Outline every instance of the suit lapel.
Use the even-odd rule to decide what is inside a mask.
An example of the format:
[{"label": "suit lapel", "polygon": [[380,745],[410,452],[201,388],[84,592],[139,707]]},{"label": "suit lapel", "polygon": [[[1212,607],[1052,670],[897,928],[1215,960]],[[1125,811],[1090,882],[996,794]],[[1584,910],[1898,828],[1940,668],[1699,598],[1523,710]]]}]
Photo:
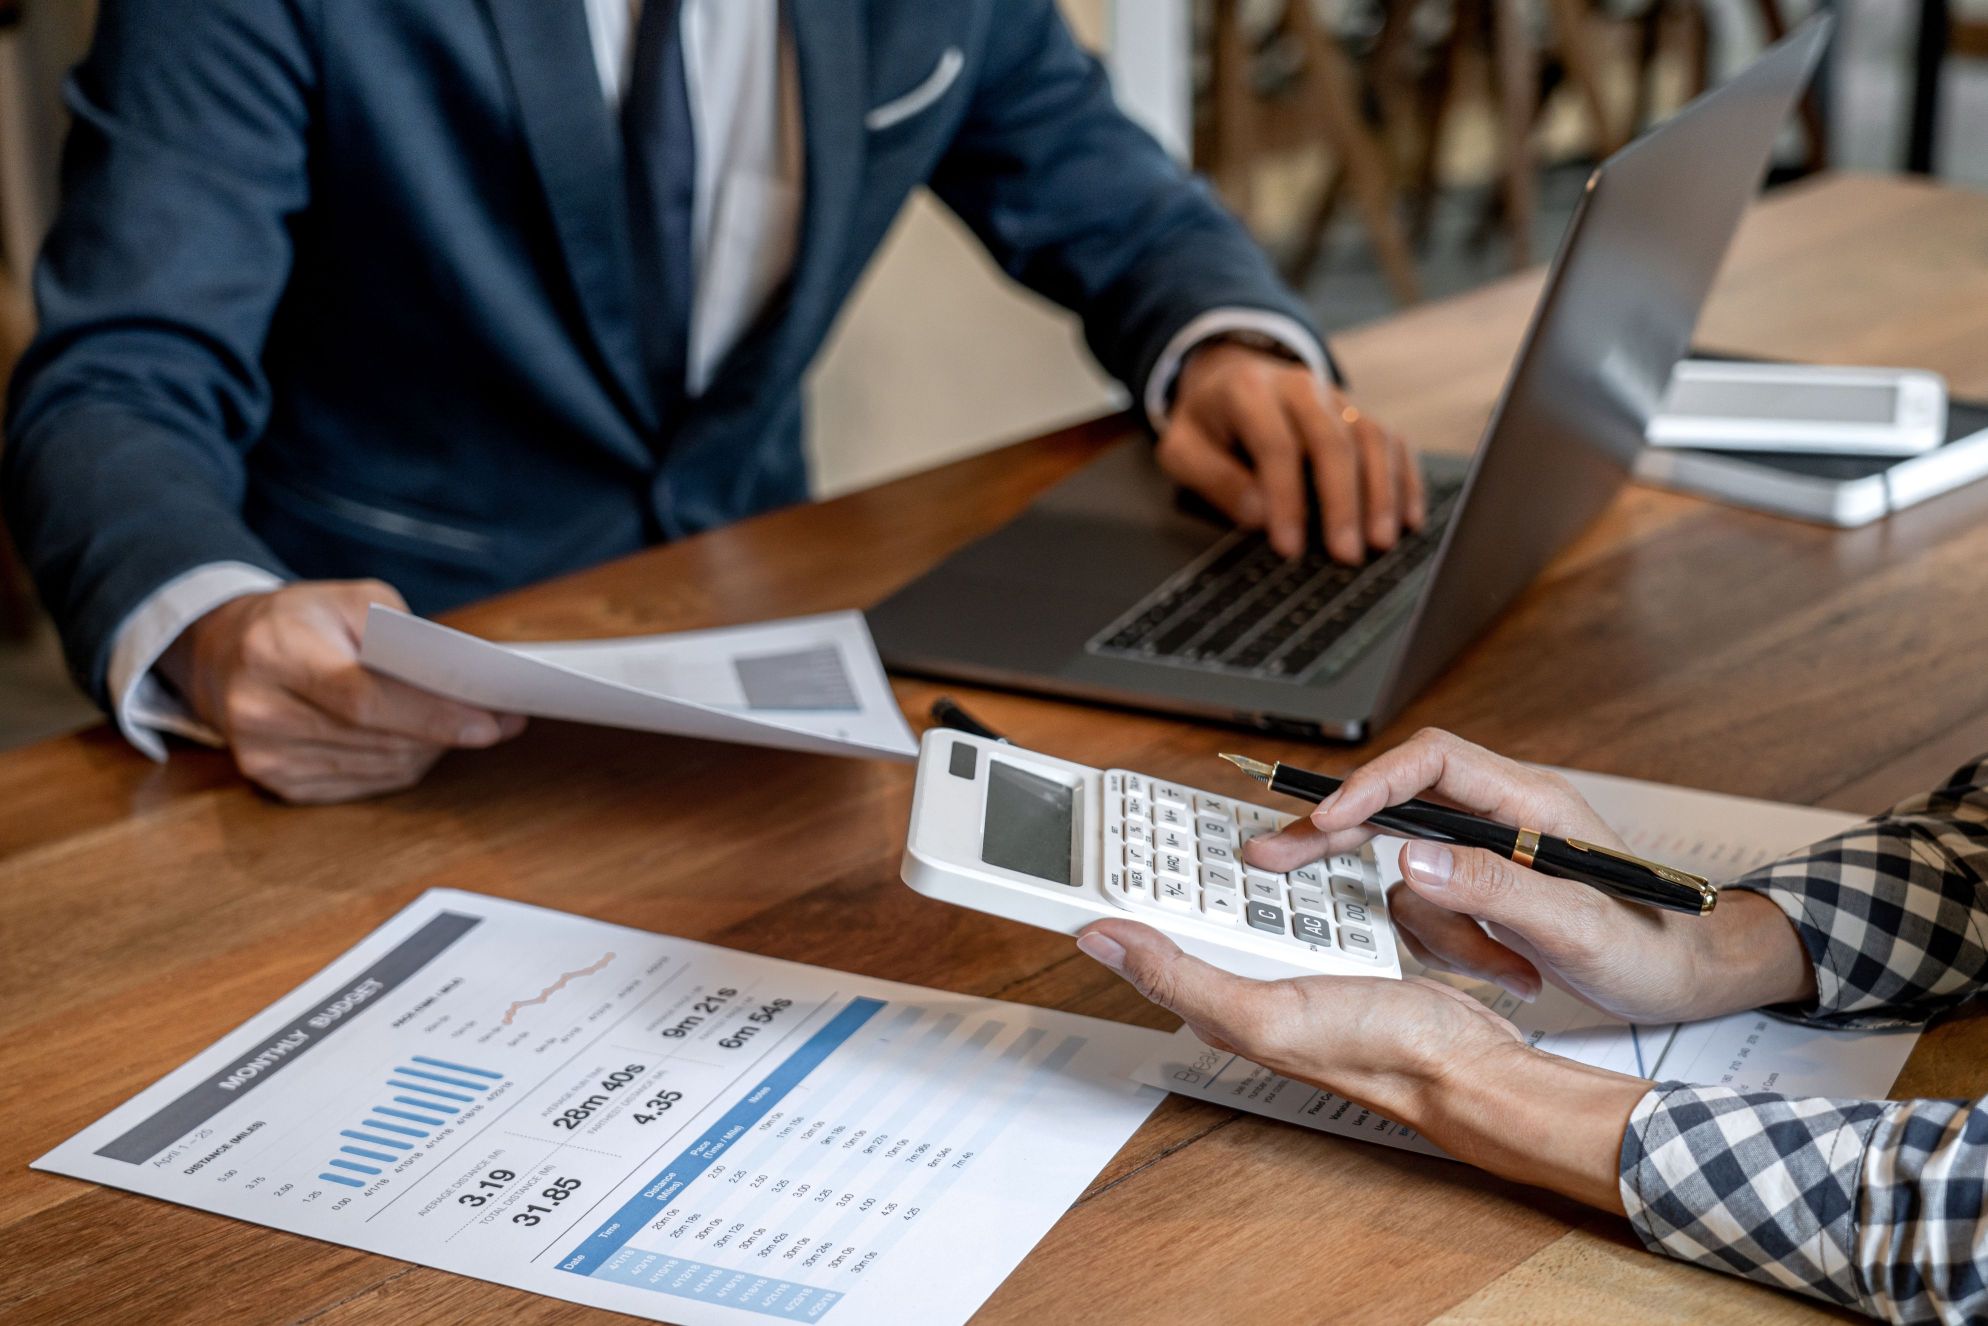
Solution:
[{"label": "suit lapel", "polygon": [[734,399],[749,404],[769,370],[778,376],[787,370],[783,358],[812,348],[809,332],[823,301],[830,299],[861,187],[867,142],[863,119],[867,78],[868,0],[787,0],[783,8],[793,45],[800,96],[804,170],[802,215],[792,275],[787,287],[719,365],[704,399],[711,403]]},{"label": "suit lapel", "polygon": [[802,230],[795,265],[794,302],[806,308],[808,295],[831,280],[843,249],[860,186],[866,145],[862,103],[867,87],[867,0],[790,0],[785,9],[793,36],[801,96],[805,170]]},{"label": "suit lapel", "polygon": [[658,426],[653,395],[643,373],[639,329],[634,310],[634,271],[625,195],[624,164],[619,130],[602,92],[583,6],[573,0],[484,0],[516,95],[528,151],[541,182],[582,313],[624,401],[647,430]]}]

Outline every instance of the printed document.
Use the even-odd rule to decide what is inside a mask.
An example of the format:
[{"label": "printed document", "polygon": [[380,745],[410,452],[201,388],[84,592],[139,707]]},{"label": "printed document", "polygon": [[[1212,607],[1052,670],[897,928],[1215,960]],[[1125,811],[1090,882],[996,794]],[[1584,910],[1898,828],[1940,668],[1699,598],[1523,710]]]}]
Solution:
[{"label": "printed document", "polygon": [[[1546,986],[1531,1005],[1495,986],[1447,974],[1427,973],[1404,951],[1402,969],[1463,988],[1514,1023],[1530,1044],[1559,1055],[1641,1077],[1744,1089],[1876,1099],[1888,1093],[1918,1037],[1917,1031],[1824,1031],[1749,1012],[1688,1024],[1636,1026],[1594,1010],[1555,986]],[[1635,853],[1723,882],[1854,823],[1859,817],[1841,812],[1740,798],[1579,771],[1562,770]],[[1163,1052],[1141,1065],[1138,1080],[1172,1091],[1327,1132],[1435,1155],[1445,1154],[1416,1132],[1334,1094],[1281,1077],[1238,1056],[1212,1050],[1182,1027]],[[1382,838],[1374,844],[1385,884],[1397,883],[1399,840]]]},{"label": "printed document", "polygon": [[377,604],[370,610],[360,659],[365,666],[443,696],[502,712],[808,752],[910,760],[916,756],[916,742],[898,706],[862,614],[852,611],[721,629],[602,640],[527,644],[498,644]]},{"label": "printed document", "polygon": [[464,892],[430,891],[300,988],[38,1162],[37,1167],[369,1251],[633,1315],[697,1326],[799,1320],[877,1326],[964,1322],[1017,1265],[1164,1096],[1129,1076],[1167,1038],[1161,1033],[1069,1014],[879,981],[656,935]]}]

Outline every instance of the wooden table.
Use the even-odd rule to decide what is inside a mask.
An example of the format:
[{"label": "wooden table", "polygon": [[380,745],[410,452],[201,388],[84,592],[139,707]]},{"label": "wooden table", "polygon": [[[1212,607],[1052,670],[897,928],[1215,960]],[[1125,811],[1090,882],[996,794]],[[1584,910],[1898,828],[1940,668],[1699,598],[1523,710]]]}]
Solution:
[{"label": "wooden table", "polygon": [[[275,806],[240,785],[221,756],[190,751],[154,768],[104,728],[0,757],[0,1315],[14,1321],[164,1321],[578,1320],[586,1309],[26,1170],[29,1160],[142,1088],[313,972],[426,887],[450,885],[855,972],[1157,1025],[1172,1025],[1062,939],[925,901],[897,883],[909,769],[542,724],[509,749],[448,760],[418,792],[371,804],[309,811]],[[1842,534],[1644,489],[1630,490],[1383,738],[1436,722],[1527,759],[1867,812],[1927,785],[1988,741],[1988,484]],[[1458,1167],[1171,1099],[984,1308],[981,1322],[1228,1320],[1261,1322],[1780,1321],[1827,1316],[1801,1300],[1642,1254],[1620,1222]],[[832,502],[777,514],[459,613],[459,624],[494,637],[533,639],[670,630],[871,603],[1129,431],[1106,420]],[[1752,215],[1701,336],[1731,350],[1938,368],[1960,393],[1988,394],[1988,200],[1915,182],[1833,178],[1782,193]],[[1471,446],[1537,289],[1536,272],[1345,335],[1336,347],[1366,402],[1436,449]],[[973,694],[991,722],[1040,747],[1219,787],[1221,729],[1027,698]],[[1900,1094],[1988,1092],[1988,1017],[1960,1014],[1932,1030],[1906,1068]],[[1361,752],[1312,748],[1305,759],[1339,770]],[[899,698],[920,714],[936,688],[905,680]]]}]

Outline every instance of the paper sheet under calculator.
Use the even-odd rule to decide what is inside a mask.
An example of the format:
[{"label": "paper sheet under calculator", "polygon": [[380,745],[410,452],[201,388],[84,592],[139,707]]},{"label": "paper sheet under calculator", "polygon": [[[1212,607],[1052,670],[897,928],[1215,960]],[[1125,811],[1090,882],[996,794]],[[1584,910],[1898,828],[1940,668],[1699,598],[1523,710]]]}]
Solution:
[{"label": "paper sheet under calculator", "polygon": [[890,688],[862,614],[845,612],[720,629],[593,641],[522,644],[497,644],[377,604],[370,611],[360,659],[368,668],[466,703],[502,712],[817,753],[913,759],[917,745]]},{"label": "paper sheet under calculator", "polygon": [[295,991],[36,1163],[37,1167],[444,1270],[683,1326],[822,1320],[830,1326],[944,1326],[965,1321],[1039,1240],[1164,1096],[1128,1080],[1132,1067],[1167,1039],[1162,1033],[1064,1013],[885,982],[675,939],[468,893],[430,891]]}]

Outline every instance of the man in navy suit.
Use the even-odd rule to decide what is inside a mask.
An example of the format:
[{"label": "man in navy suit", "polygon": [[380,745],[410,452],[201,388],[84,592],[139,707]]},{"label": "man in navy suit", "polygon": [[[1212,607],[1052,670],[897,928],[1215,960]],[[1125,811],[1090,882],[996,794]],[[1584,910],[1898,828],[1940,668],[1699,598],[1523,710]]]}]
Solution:
[{"label": "man in navy suit", "polygon": [[42,329],[12,384],[4,475],[7,514],[80,678],[140,748],[162,757],[162,731],[227,743],[245,774],[293,801],[331,801],[411,784],[445,749],[498,742],[521,725],[366,673],[355,661],[366,604],[381,600],[431,612],[806,498],[801,376],[908,193],[925,184],[970,226],[1009,275],[1082,315],[1092,351],[1147,407],[1166,471],[1290,553],[1306,540],[1306,487],[1316,487],[1328,548],[1350,561],[1422,519],[1418,473],[1401,444],[1339,396],[1319,336],[1239,226],[1115,107],[1100,66],[1077,46],[1047,0],[106,0],[94,49],[73,80],[64,205],[35,279]]}]

